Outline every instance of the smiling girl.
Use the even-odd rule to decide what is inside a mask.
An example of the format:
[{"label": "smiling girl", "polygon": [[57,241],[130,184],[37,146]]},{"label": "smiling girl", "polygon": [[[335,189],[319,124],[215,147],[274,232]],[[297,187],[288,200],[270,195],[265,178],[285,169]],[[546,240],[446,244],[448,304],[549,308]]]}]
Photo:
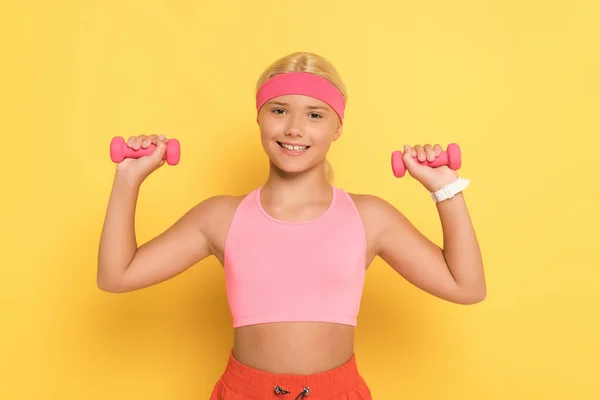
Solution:
[{"label": "smiling girl", "polygon": [[371,399],[371,392],[358,370],[354,349],[354,331],[360,306],[366,270],[377,255],[407,280],[423,290],[442,299],[459,304],[473,304],[486,298],[486,287],[480,251],[462,192],[468,182],[447,166],[432,168],[419,163],[433,160],[441,154],[441,145],[406,146],[402,158],[410,175],[432,193],[449,188],[456,188],[448,199],[435,201],[444,233],[444,248],[440,248],[418,231],[401,212],[379,197],[366,194],[352,194],[331,184],[330,171],[326,158],[331,145],[341,136],[347,95],[343,82],[331,63],[316,54],[303,52],[288,55],[271,64],[258,79],[256,95],[257,120],[262,146],[269,159],[269,174],[266,182],[243,196],[215,196],[204,200],[191,209],[164,232],[141,246],[136,245],[134,215],[140,185],[155,170],[163,165],[167,137],[152,135],[129,137],[128,146],[134,149],[157,145],[151,155],[118,162],[100,243],[97,277],[98,288],[111,292],[125,292],[140,289],[169,279],[209,256],[214,255],[224,267],[227,297],[233,321],[234,341],[225,370],[213,389],[211,400],[271,399]]}]

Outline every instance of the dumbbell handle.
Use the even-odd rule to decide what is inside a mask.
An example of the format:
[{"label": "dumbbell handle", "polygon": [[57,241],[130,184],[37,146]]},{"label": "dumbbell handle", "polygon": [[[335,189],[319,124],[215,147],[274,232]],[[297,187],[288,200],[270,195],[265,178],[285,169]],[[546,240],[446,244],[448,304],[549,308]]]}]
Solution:
[{"label": "dumbbell handle", "polygon": [[[432,161],[417,161],[422,165],[434,168],[444,165],[448,165],[451,169],[456,170],[461,169],[461,154],[460,147],[455,143],[448,144],[447,150],[443,151]],[[405,175],[406,171],[406,167],[402,159],[403,153],[400,151],[394,151],[391,158],[393,174],[397,177],[401,177]]]},{"label": "dumbbell handle", "polygon": [[[146,148],[133,149],[128,146],[127,145],[124,138],[116,135],[111,141],[110,146],[110,155],[113,162],[118,163],[122,161],[126,158],[138,158],[152,154],[157,145],[152,144]],[[167,142],[167,148],[163,157],[169,165],[178,165],[180,158],[180,142],[176,139],[169,139]]]}]

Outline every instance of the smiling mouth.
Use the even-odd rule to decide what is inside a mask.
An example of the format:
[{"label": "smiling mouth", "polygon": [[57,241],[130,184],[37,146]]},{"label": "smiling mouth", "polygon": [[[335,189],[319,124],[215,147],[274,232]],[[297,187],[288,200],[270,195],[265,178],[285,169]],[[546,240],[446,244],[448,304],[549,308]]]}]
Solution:
[{"label": "smiling mouth", "polygon": [[281,147],[288,150],[296,152],[301,152],[306,150],[311,147],[310,146],[294,145],[284,143],[277,141],[277,144]]}]

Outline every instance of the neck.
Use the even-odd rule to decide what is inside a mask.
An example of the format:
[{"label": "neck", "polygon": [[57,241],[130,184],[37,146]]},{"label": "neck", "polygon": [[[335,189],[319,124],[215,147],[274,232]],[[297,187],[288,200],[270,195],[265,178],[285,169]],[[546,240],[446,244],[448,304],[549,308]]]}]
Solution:
[{"label": "neck", "polygon": [[268,178],[263,187],[263,192],[273,199],[290,204],[300,203],[312,198],[326,196],[330,194],[332,185],[327,180],[324,171],[324,165],[322,161],[309,170],[298,173],[288,173],[280,169],[272,163],[270,163],[270,170]]}]

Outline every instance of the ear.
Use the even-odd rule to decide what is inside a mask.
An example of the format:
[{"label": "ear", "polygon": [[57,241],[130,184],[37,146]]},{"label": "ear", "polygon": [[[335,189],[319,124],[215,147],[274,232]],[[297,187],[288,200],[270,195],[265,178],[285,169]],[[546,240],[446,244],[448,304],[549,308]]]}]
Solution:
[{"label": "ear", "polygon": [[334,134],[333,141],[337,141],[341,135],[343,126],[342,123],[338,123],[338,127],[337,127],[335,132]]}]

